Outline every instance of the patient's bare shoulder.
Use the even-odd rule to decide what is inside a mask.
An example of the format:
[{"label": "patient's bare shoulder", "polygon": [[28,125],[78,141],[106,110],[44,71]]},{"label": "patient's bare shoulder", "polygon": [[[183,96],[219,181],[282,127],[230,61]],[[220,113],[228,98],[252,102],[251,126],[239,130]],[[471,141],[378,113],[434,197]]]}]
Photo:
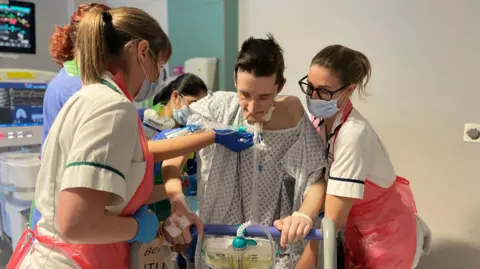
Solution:
[{"label": "patient's bare shoulder", "polygon": [[295,127],[303,117],[304,111],[301,101],[297,97],[293,96],[283,96],[276,99],[276,104],[272,119],[264,128],[269,129],[285,129]]},{"label": "patient's bare shoulder", "polygon": [[299,98],[295,96],[282,96],[277,100],[277,104],[281,106],[283,110],[287,112],[290,116],[295,124],[302,118],[304,113],[304,109],[302,104]]}]

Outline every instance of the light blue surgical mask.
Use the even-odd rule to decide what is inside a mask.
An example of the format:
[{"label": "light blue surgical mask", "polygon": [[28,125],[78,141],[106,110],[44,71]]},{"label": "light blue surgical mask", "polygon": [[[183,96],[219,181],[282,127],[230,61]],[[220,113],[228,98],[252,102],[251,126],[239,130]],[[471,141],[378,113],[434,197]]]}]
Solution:
[{"label": "light blue surgical mask", "polygon": [[306,96],[306,101],[309,112],[315,117],[317,118],[324,119],[330,118],[336,114],[339,110],[339,109],[337,105],[338,99],[333,99],[329,101],[327,101],[319,99],[311,99],[311,97],[310,96]]},{"label": "light blue surgical mask", "polygon": [[146,100],[154,96],[157,92],[161,90],[162,86],[161,79],[160,80],[161,74],[163,72],[159,72],[159,74],[158,78],[154,81],[149,80],[143,64],[141,64],[141,66],[145,75],[145,79],[143,82],[142,86],[139,91],[133,99],[136,102],[141,102]]},{"label": "light blue surgical mask", "polygon": [[190,108],[184,104],[183,103],[183,97],[181,97],[182,107],[179,109],[175,109],[175,108],[172,103],[173,119],[180,125],[187,125],[187,121],[189,116],[192,114]]}]

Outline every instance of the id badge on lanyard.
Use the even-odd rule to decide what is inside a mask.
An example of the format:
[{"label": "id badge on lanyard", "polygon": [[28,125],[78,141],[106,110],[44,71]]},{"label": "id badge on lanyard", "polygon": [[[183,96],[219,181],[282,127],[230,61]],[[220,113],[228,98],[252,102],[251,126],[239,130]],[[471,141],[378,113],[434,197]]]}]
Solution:
[{"label": "id badge on lanyard", "polygon": [[[351,101],[348,101],[345,106],[345,107],[342,112],[340,123],[334,128],[333,132],[331,132],[329,137],[327,139],[327,146],[325,156],[328,161],[328,165],[326,173],[327,177],[329,177],[330,167],[333,164],[334,160],[334,148],[336,140],[336,139],[341,128],[349,116],[353,108]],[[321,130],[321,125],[325,123],[323,118],[318,124],[316,128]],[[326,128],[325,130],[325,136],[326,134]],[[314,118],[315,122],[316,118]]]},{"label": "id badge on lanyard", "polygon": [[[327,138],[326,133],[326,129],[325,131],[325,135],[327,139],[327,147],[325,153],[325,157],[328,161],[329,165],[331,165],[333,163],[334,159],[333,153],[332,151],[331,153],[331,148],[333,152],[332,144],[332,142],[333,144],[335,139],[334,138],[338,133],[343,123],[340,123],[335,129]],[[324,122],[323,118],[318,124],[316,127],[318,128],[316,129],[321,129],[321,127],[324,123]],[[313,119],[316,120],[316,118]]]}]

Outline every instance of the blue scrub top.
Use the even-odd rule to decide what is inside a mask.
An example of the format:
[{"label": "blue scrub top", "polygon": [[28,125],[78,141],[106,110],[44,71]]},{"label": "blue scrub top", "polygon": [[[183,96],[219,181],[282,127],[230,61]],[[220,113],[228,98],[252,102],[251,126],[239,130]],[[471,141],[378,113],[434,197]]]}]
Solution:
[{"label": "blue scrub top", "polygon": [[73,76],[66,71],[65,68],[62,68],[55,78],[49,83],[45,93],[43,107],[43,124],[42,145],[55,119],[63,106],[71,96],[77,92],[82,86],[81,78],[78,76]]}]

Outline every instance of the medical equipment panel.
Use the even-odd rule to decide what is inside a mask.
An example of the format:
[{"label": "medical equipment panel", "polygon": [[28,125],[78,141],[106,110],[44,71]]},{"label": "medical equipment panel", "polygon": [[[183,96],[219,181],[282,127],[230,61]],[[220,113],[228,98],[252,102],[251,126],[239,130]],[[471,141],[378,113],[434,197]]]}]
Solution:
[{"label": "medical equipment panel", "polygon": [[11,242],[14,248],[28,221],[30,208],[34,195],[36,181],[40,165],[40,146],[42,138],[43,112],[43,99],[48,83],[55,77],[56,73],[38,70],[2,68],[0,72],[0,188],[1,238]]},{"label": "medical equipment panel", "polygon": [[43,99],[48,83],[57,74],[43,71],[22,69],[0,69],[0,147],[9,147],[20,146],[37,145],[41,144],[43,119]]},{"label": "medical equipment panel", "polygon": [[4,4],[0,4],[0,52],[35,54],[36,52],[36,34],[35,29],[36,25],[35,20],[35,5],[34,3],[19,1],[9,1],[9,3]]}]

